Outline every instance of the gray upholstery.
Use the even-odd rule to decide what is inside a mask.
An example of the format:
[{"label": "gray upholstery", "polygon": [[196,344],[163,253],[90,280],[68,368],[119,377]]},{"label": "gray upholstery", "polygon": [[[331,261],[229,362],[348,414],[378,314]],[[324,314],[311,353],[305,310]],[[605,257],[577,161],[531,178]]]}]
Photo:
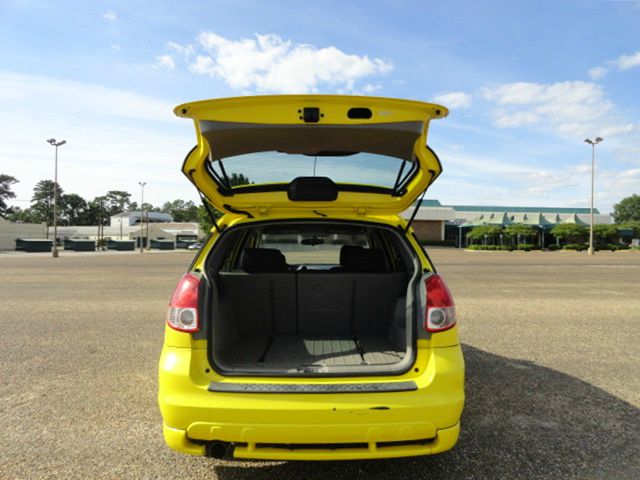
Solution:
[{"label": "gray upholstery", "polygon": [[[406,349],[406,314],[404,306],[407,283],[406,274],[399,272],[385,273],[307,272],[296,273],[256,273],[222,272],[217,275],[214,305],[213,339],[215,348],[223,360],[233,366],[250,365],[298,365],[322,363],[329,365],[355,365],[362,361],[372,364],[392,364],[402,358]],[[362,342],[362,357],[354,348],[356,339]]]},{"label": "gray upholstery", "polygon": [[[215,323],[232,321],[235,331],[241,334],[252,333],[250,334],[292,333],[296,332],[295,273],[260,273],[250,274],[233,272],[219,275],[218,286],[221,300],[229,304],[224,318],[216,318]],[[230,314],[233,318],[227,318]]]},{"label": "gray upholstery", "polygon": [[357,366],[365,364],[373,365],[392,364],[401,360],[404,355],[404,347],[400,349],[394,348],[383,334],[371,334],[358,337],[358,344],[351,336],[314,337],[299,335],[280,335],[275,337],[270,341],[264,337],[249,337],[243,338],[232,347],[219,353],[225,362],[232,365],[250,365],[255,366],[289,368],[297,366],[317,365],[338,366]]},{"label": "gray upholstery", "polygon": [[384,272],[386,269],[384,251],[377,249],[366,249],[361,246],[353,245],[343,245],[340,251],[340,263],[343,271],[348,272]]},{"label": "gray upholstery", "polygon": [[237,273],[220,273],[219,278],[220,301],[228,300],[227,314],[233,314],[235,329],[238,333],[264,334],[279,333],[328,334],[363,333],[387,333],[392,320],[398,299],[403,296],[406,289],[406,276],[402,273],[321,273],[307,272],[298,274],[290,273],[253,274]]},{"label": "gray upholstery", "polygon": [[243,250],[240,260],[240,268],[248,273],[272,273],[285,272],[289,269],[284,256],[278,249],[260,248],[247,248]]},{"label": "gray upholstery", "polygon": [[303,333],[329,334],[334,333],[380,333],[387,332],[391,323],[398,298],[404,295],[406,288],[406,275],[402,273],[311,273],[300,273],[297,280],[298,296],[298,332]]}]

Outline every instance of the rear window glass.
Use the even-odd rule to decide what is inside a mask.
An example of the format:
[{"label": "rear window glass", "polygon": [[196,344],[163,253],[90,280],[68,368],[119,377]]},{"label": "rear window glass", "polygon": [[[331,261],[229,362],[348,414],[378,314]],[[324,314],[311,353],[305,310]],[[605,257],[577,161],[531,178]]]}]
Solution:
[{"label": "rear window glass", "polygon": [[291,232],[285,233],[281,232],[267,233],[261,233],[256,246],[262,248],[272,248],[281,251],[284,255],[288,264],[293,265],[319,265],[335,266],[340,264],[340,250],[343,245],[357,245],[367,248],[371,248],[371,241],[365,233],[334,233],[321,231]]},{"label": "rear window glass", "polygon": [[298,177],[327,177],[340,184],[359,184],[392,189],[403,182],[413,171],[414,163],[390,156],[363,152],[345,155],[331,155],[327,154],[317,155],[291,154],[279,152],[257,152],[230,157],[210,162],[209,170],[222,185],[228,179],[231,187],[249,183],[256,184],[288,183]]},{"label": "rear window glass", "polygon": [[[336,266],[365,271],[386,272],[408,271],[407,266],[411,263],[411,259],[400,254],[399,235],[384,229],[368,226],[313,222],[288,224],[267,225],[244,228],[236,232],[231,232],[232,238],[221,260],[220,271],[225,272],[243,271],[243,252],[248,249],[276,250],[282,253],[289,271],[314,270],[332,270]],[[349,248],[346,256],[342,255],[347,264],[341,263],[341,252],[345,247]]]}]

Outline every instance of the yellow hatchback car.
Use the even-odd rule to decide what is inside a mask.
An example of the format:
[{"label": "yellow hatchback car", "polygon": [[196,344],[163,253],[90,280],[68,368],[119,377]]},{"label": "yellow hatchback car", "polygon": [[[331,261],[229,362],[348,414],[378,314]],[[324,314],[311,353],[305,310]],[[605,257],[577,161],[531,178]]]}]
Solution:
[{"label": "yellow hatchback car", "polygon": [[413,101],[356,96],[288,95],[247,97],[201,101],[177,106],[176,115],[194,120],[198,145],[187,154],[182,170],[208,203],[223,213],[170,300],[159,370],[159,398],[165,441],[178,452],[222,458],[285,460],[327,460],[368,459],[428,455],[452,449],[458,438],[464,399],[464,364],[451,294],[401,213],[411,208],[442,171],[437,155],[426,145],[429,121],[449,114],[443,106]]}]

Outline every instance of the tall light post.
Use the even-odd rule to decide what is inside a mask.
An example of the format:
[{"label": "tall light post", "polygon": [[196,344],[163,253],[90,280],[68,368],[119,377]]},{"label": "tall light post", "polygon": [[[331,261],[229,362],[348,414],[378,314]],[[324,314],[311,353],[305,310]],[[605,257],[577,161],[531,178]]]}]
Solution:
[{"label": "tall light post", "polygon": [[140,242],[140,253],[142,254],[144,250],[143,243],[143,238],[144,228],[143,219],[144,191],[144,187],[146,184],[146,182],[138,182],[138,183],[141,187],[141,202],[140,209],[141,213],[140,218],[140,234],[139,238]]},{"label": "tall light post", "polygon": [[592,158],[591,181],[591,188],[590,211],[590,227],[589,242],[588,255],[594,255],[594,246],[593,242],[594,232],[594,219],[593,215],[594,203],[594,188],[595,166],[595,146],[599,143],[605,140],[599,136],[592,140],[588,138],[584,141],[592,146]]},{"label": "tall light post", "polygon": [[57,197],[58,183],[57,176],[58,154],[58,148],[66,143],[65,139],[58,142],[55,138],[51,138],[46,141],[55,147],[55,156],[54,179],[54,185],[53,208],[53,216],[54,238],[52,254],[53,259],[58,257],[57,240]]}]

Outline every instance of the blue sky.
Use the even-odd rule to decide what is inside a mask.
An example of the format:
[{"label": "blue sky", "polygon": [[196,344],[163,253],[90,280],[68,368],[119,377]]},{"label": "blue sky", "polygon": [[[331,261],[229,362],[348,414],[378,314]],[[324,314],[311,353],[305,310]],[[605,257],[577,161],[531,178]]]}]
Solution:
[{"label": "blue sky", "polygon": [[53,176],[53,150],[44,140],[53,137],[69,141],[60,150],[59,182],[64,189],[91,198],[113,188],[138,193],[137,181],[147,181],[145,197],[155,205],[174,198],[197,199],[194,189],[178,171],[183,157],[195,141],[191,123],[172,116],[171,107],[189,100],[249,94],[307,92],[369,94],[440,102],[452,110],[448,118],[432,122],[429,141],[441,158],[445,171],[427,196],[451,204],[504,204],[530,206],[588,206],[591,150],[582,140],[599,135],[606,139],[597,147],[596,206],[606,213],[621,198],[640,190],[640,1],[351,1],[277,1],[133,2],[0,1],[0,172],[18,177],[16,205],[26,207],[36,181]]}]

